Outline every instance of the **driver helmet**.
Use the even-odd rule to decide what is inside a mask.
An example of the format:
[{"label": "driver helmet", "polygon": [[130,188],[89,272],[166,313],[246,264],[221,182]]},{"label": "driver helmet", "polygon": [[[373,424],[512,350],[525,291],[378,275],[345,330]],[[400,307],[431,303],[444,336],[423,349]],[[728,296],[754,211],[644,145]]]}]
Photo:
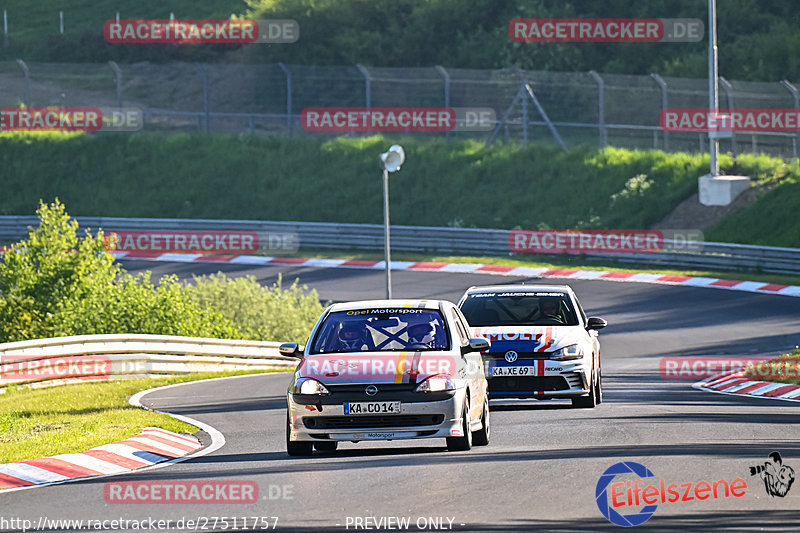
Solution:
[{"label": "driver helmet", "polygon": [[366,334],[366,325],[362,322],[344,322],[341,327],[338,334],[339,340],[343,347],[348,350],[358,350],[365,344]]},{"label": "driver helmet", "polygon": [[429,346],[433,346],[436,334],[436,322],[434,318],[421,317],[409,317],[407,329],[409,344],[424,344]]}]

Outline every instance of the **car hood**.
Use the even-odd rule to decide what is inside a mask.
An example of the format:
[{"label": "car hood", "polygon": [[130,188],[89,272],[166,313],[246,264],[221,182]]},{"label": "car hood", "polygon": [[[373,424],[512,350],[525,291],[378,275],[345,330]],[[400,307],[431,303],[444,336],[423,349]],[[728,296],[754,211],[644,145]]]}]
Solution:
[{"label": "car hood", "polygon": [[585,332],[581,326],[503,326],[485,327],[484,326],[471,328],[472,336],[485,338],[491,342],[491,347],[488,353],[502,353],[512,349],[518,352],[551,352],[570,345],[581,343]]},{"label": "car hood", "polygon": [[433,351],[429,352],[363,352],[308,355],[304,358],[297,369],[298,377],[313,378],[325,384],[355,384],[418,383],[431,376],[441,374],[452,377],[456,374],[459,358],[448,352]]}]

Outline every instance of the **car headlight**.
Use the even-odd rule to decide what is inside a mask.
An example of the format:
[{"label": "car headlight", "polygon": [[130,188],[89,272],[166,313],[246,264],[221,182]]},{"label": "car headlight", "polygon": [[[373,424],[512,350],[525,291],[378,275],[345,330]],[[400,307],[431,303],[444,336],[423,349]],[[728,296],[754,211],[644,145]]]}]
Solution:
[{"label": "car headlight", "polygon": [[553,352],[550,359],[557,360],[565,360],[578,359],[583,357],[584,353],[581,347],[577,344],[573,344],[562,348]]},{"label": "car headlight", "polygon": [[420,392],[424,393],[431,392],[438,392],[454,390],[456,389],[455,382],[449,377],[442,375],[437,375],[429,378],[420,383],[416,389],[416,392]]},{"label": "car headlight", "polygon": [[295,383],[291,391],[293,394],[308,395],[322,395],[329,394],[328,389],[320,382],[311,378],[300,378]]}]

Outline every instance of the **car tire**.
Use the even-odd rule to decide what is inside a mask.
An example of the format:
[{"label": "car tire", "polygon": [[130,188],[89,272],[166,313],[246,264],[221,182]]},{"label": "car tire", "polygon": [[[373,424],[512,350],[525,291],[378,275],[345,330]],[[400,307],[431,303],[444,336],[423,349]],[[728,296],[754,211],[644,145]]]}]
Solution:
[{"label": "car tire", "polygon": [[290,441],[290,435],[289,418],[287,412],[286,429],[286,448],[288,456],[311,456],[313,453],[314,442]]},{"label": "car tire", "polygon": [[487,398],[484,402],[484,406],[481,418],[482,428],[472,434],[472,444],[476,446],[484,446],[489,444],[490,434],[490,426],[489,403]]},{"label": "car tire", "polygon": [[320,442],[315,442],[313,445],[316,450],[324,452],[332,452],[336,450],[338,446],[338,441],[322,441]]},{"label": "car tire", "polygon": [[586,395],[572,398],[572,407],[581,408],[593,408],[597,405],[596,398],[597,376],[593,376],[591,384],[589,393]]},{"label": "car tire", "polygon": [[469,410],[469,397],[466,398],[462,416],[462,437],[446,437],[448,451],[466,451],[471,449],[472,443],[472,433],[470,429]]}]

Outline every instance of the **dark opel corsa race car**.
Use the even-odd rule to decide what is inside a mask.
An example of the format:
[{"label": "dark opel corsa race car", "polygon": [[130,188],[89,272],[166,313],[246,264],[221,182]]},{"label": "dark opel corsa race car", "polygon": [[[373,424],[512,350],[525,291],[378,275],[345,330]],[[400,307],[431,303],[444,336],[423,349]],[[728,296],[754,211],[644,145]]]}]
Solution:
[{"label": "dark opel corsa race car", "polygon": [[469,450],[471,445],[488,445],[490,431],[486,381],[480,352],[489,349],[489,342],[480,338],[470,338],[468,322],[452,302],[433,300],[378,300],[337,304],[327,308],[313,328],[305,349],[292,342],[280,347],[281,354],[302,358],[289,384],[287,398],[286,447],[289,455],[311,455],[314,448],[323,451],[336,450],[339,441],[358,441],[434,438],[445,438],[449,450]]},{"label": "dark opel corsa race car", "polygon": [[492,347],[483,353],[490,398],[533,398],[537,399],[570,398],[574,407],[593,407],[602,402],[602,379],[598,330],[608,325],[604,319],[595,317],[587,318],[574,292],[569,286],[530,285],[470,287],[461,298],[458,305],[470,324],[472,337],[482,337],[490,341]]}]

